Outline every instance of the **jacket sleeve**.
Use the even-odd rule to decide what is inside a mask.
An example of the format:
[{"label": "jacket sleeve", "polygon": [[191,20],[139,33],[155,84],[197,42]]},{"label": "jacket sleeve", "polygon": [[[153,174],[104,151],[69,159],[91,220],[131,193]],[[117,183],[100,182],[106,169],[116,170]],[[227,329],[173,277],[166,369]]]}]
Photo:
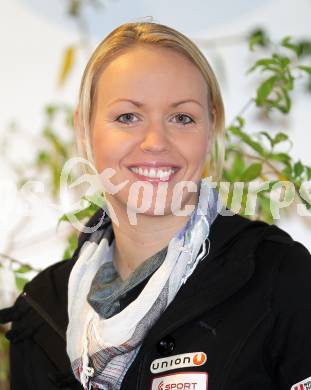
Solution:
[{"label": "jacket sleeve", "polygon": [[31,340],[30,335],[41,325],[42,321],[38,321],[34,312],[31,311],[23,301],[22,297],[20,295],[13,306],[0,311],[0,322],[5,323],[12,322],[11,329],[6,334],[6,336],[10,341],[10,390],[30,390],[33,388],[32,383],[30,362],[29,353],[29,345]]},{"label": "jacket sleeve", "polygon": [[273,364],[273,369],[279,390],[294,390],[311,389],[311,256],[307,249],[300,243],[293,241],[291,246],[288,247],[279,265],[278,274],[275,281],[274,291],[272,305],[272,309],[275,315],[275,323],[269,342],[270,353]]},{"label": "jacket sleeve", "polygon": [[27,353],[27,340],[24,340],[18,343],[10,343],[10,369],[11,373],[10,382],[10,390],[31,390],[31,383],[29,375],[30,371],[28,366],[30,362],[29,357]]}]

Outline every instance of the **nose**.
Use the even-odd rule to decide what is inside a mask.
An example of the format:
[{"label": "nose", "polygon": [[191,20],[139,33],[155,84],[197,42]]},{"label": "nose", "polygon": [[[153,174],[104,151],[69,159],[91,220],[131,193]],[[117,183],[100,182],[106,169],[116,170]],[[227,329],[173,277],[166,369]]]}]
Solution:
[{"label": "nose", "polygon": [[166,151],[169,150],[169,141],[167,135],[167,130],[164,125],[158,124],[154,126],[150,126],[146,131],[145,134],[140,146],[143,151],[160,152]]}]

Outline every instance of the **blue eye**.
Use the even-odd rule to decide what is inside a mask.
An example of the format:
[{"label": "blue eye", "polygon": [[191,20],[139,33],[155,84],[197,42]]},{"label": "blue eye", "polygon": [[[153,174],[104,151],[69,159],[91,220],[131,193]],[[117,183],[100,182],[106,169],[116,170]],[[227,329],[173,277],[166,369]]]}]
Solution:
[{"label": "blue eye", "polygon": [[189,115],[188,115],[181,113],[179,113],[175,115],[175,117],[182,118],[187,118],[191,121],[184,122],[182,119],[181,124],[184,125],[188,125],[195,122],[194,121]]},{"label": "blue eye", "polygon": [[130,118],[135,115],[132,113],[125,113],[121,115],[116,118],[116,120],[120,122],[126,124],[133,123],[133,121],[129,120],[130,121],[125,120],[127,121],[121,121],[123,120],[120,121],[120,118],[125,117],[126,117],[128,120],[130,116]]}]

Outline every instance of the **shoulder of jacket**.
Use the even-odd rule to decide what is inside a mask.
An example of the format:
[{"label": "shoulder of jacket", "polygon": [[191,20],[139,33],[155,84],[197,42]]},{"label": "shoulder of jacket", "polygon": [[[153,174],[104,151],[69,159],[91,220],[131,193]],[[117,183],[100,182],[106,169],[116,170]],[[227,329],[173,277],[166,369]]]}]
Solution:
[{"label": "shoulder of jacket", "polygon": [[[255,249],[256,257],[262,261],[264,260],[272,265],[276,263],[279,264],[282,262],[291,262],[293,267],[295,267],[295,263],[289,258],[298,257],[303,253],[303,257],[307,257],[307,258],[311,255],[303,244],[299,242],[294,240],[290,234],[283,229],[274,224],[267,224],[265,223],[263,227],[262,232],[258,240],[258,244]],[[254,234],[256,234],[256,230],[254,230]]]},{"label": "shoulder of jacket", "polygon": [[217,255],[225,254],[228,258],[244,258],[247,256],[251,257],[256,256],[256,252],[261,253],[261,248],[268,248],[272,250],[275,247],[279,249],[284,246],[292,246],[295,242],[288,233],[274,224],[270,224],[261,220],[253,220],[237,214],[231,215],[228,212],[228,215],[219,214],[211,227],[211,231],[209,236],[211,253]]},{"label": "shoulder of jacket", "polygon": [[75,263],[73,259],[66,259],[57,262],[51,265],[40,272],[30,281],[25,285],[24,292],[31,295],[40,301],[47,299],[46,304],[51,298],[55,299],[55,298],[59,299],[62,294],[66,289],[67,284],[70,273],[74,264]]},{"label": "shoulder of jacket", "polygon": [[252,259],[256,262],[260,262],[267,269],[275,267],[281,262],[286,262],[291,257],[302,257],[299,253],[303,252],[304,257],[310,256],[306,248],[300,243],[296,241],[284,230],[274,224],[269,224],[263,221],[257,220],[250,220],[245,217],[236,214],[232,216],[220,216],[216,219],[217,223],[211,231],[211,251],[214,245],[214,252],[225,254],[225,256],[236,260],[248,257]]},{"label": "shoulder of jacket", "polygon": [[307,258],[311,256],[307,248],[300,242],[294,240],[290,234],[281,228],[271,223],[265,231],[262,238],[263,244],[262,248],[264,248],[271,251],[271,254],[277,254],[283,262],[290,261],[289,258],[298,256],[300,258],[303,253],[303,258]]},{"label": "shoulder of jacket", "polygon": [[12,322],[11,330],[7,332],[6,337],[13,343],[18,342],[31,337],[44,325],[48,324],[57,334],[63,338],[67,322],[67,288],[69,275],[73,262],[70,260],[63,260],[48,267],[42,271],[32,280],[26,284],[24,290],[18,297],[12,307],[0,311],[0,323]]},{"label": "shoulder of jacket", "polygon": [[302,304],[309,305],[309,298],[311,295],[311,255],[307,248],[301,243],[295,240],[285,231],[275,225],[270,225],[266,230],[262,239],[256,249],[255,254],[255,261],[257,265],[257,269],[263,271],[262,277],[267,281],[271,281],[270,287],[275,307],[284,308],[296,305],[298,301]]},{"label": "shoulder of jacket", "polygon": [[275,246],[270,245],[271,259],[278,258],[275,282],[275,295],[276,307],[289,309],[292,305],[293,310],[297,310],[299,306],[307,308],[310,311],[311,282],[311,255],[309,251],[301,242],[292,239],[287,241],[280,241],[275,240]]}]

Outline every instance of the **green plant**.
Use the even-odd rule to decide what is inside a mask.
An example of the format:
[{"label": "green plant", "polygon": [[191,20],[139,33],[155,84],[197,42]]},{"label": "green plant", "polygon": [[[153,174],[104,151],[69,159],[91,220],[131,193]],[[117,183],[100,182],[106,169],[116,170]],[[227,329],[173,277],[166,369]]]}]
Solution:
[{"label": "green plant", "polygon": [[[226,165],[223,176],[224,180],[233,183],[241,181],[245,182],[257,180],[268,184],[258,194],[258,203],[257,212],[254,217],[272,222],[273,218],[271,211],[271,188],[281,181],[287,181],[293,183],[297,195],[302,202],[309,210],[310,204],[301,194],[300,190],[303,182],[311,179],[311,168],[300,161],[294,161],[290,154],[291,142],[288,135],[283,132],[273,133],[266,131],[254,132],[246,131],[246,121],[240,114],[235,119],[233,123],[228,126],[226,136],[227,140],[226,157]],[[291,37],[284,37],[278,45],[272,45],[266,34],[259,30],[254,32],[251,36],[249,42],[250,49],[254,51],[256,44],[268,50],[272,48],[269,56],[259,59],[249,68],[248,73],[255,72],[268,76],[262,77],[254,95],[245,106],[243,113],[253,107],[261,110],[268,114],[272,111],[277,111],[286,115],[290,112],[292,105],[292,99],[291,95],[298,80],[310,83],[311,75],[311,67],[304,64],[301,60],[306,57],[310,57],[309,45],[307,41],[293,42]],[[245,215],[248,188],[246,186],[242,196],[242,206],[239,212]],[[230,203],[233,195],[231,188],[228,198]]]}]

